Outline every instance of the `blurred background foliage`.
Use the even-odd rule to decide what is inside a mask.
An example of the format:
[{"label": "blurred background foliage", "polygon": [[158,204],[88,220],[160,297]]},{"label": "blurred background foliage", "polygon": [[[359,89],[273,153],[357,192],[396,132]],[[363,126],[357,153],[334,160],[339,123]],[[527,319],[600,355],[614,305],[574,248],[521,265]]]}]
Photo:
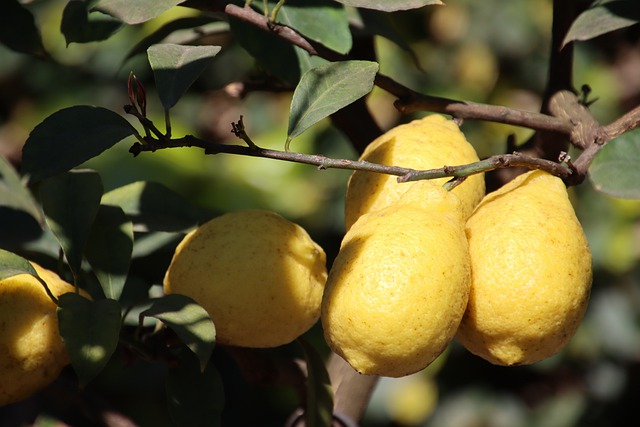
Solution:
[{"label": "blurred background foliage", "polygon": [[[595,274],[591,302],[580,330],[561,354],[530,367],[496,368],[463,350],[456,342],[426,371],[401,379],[381,379],[364,418],[362,426],[496,427],[631,426],[640,393],[640,202],[615,199],[595,191],[588,181],[570,192],[593,251]],[[551,0],[449,0],[446,6],[391,14],[392,23],[410,50],[380,37],[374,41],[382,72],[416,90],[429,94],[538,111],[546,79],[552,12]],[[205,156],[200,149],[170,149],[133,158],[128,152],[130,139],[85,164],[100,173],[107,191],[138,180],[157,181],[179,193],[209,216],[243,208],[269,208],[304,226],[327,251],[329,261],[335,256],[343,231],[343,197],[349,173],[272,160],[225,155]],[[126,78],[132,70],[147,87],[151,119],[162,122],[162,111],[145,54],[122,61],[137,42],[171,20],[197,12],[178,7],[143,25],[125,27],[105,42],[67,45],[59,29],[65,0],[30,1],[46,47],[56,62],[39,60],[0,47],[0,153],[18,168],[21,147],[33,127],[57,109],[78,104],[98,105],[120,112],[127,101]],[[229,35],[225,22],[216,22],[221,31],[209,42],[223,46],[222,52],[172,112],[173,135],[192,133],[219,141],[233,141],[230,124],[243,115],[249,135],[263,148],[284,148],[291,93],[250,92],[240,99],[237,82],[263,71]],[[75,387],[65,376],[37,397],[12,408],[0,408],[0,425],[10,426],[25,413],[37,414],[35,426],[59,426],[56,416],[72,425],[101,425],[85,413],[92,407],[112,407],[143,426],[168,426],[161,379],[165,370],[161,364],[134,362],[130,364],[121,349],[105,372],[80,394],[85,397],[79,412],[65,391]],[[591,86],[594,116],[602,123],[609,122],[640,101],[640,29],[636,26],[575,45],[574,84]],[[215,352],[215,361],[223,375],[226,397],[224,426],[281,425],[298,404],[294,391],[284,386],[261,386],[249,381],[225,352]],[[358,157],[348,140],[326,119],[293,141],[292,150],[350,159]],[[521,144],[532,134],[529,130],[486,122],[465,122],[462,128],[482,158],[505,151],[507,135],[514,134]],[[376,88],[367,101],[375,118],[384,130],[423,114],[400,116],[393,106],[393,97]],[[160,283],[159,263],[168,263],[169,251],[157,257],[140,257],[134,263],[132,280]],[[318,325],[307,334],[310,340],[327,355]],[[272,357],[301,356],[295,344],[274,351]],[[171,35],[177,39],[194,35],[185,31]]]}]

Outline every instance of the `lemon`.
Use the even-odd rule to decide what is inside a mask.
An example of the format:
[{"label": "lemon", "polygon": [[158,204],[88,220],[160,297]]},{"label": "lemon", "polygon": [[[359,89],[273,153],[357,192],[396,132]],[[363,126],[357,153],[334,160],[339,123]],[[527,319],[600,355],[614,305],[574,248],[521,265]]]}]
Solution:
[{"label": "lemon", "polygon": [[[477,162],[479,159],[472,145],[468,143],[456,123],[440,115],[430,115],[422,119],[398,126],[378,138],[367,146],[360,159],[368,162],[423,170]],[[364,213],[380,209],[389,205],[415,183],[398,183],[396,176],[356,170],[351,176],[347,186],[345,213],[345,220],[347,230]],[[463,215],[467,218],[485,194],[484,174],[474,174],[452,191],[462,200]],[[431,181],[441,185],[450,178],[441,178]]]},{"label": "lemon", "polygon": [[[63,367],[70,363],[64,344],[59,334],[57,315],[57,305],[50,299],[41,283],[30,274],[20,274],[0,281],[0,406],[19,401],[28,397],[51,383],[59,374]],[[55,296],[74,291],[74,287],[60,278],[57,274],[32,262],[34,268]]]},{"label": "lemon", "polygon": [[453,337],[466,307],[470,281],[470,265],[467,240],[464,231],[464,219],[459,199],[439,186],[427,181],[419,181],[393,204],[383,209],[363,214],[346,234],[328,277],[322,305],[322,321],[326,341],[333,351],[345,359],[354,369],[363,374],[399,377],[420,371],[432,362],[447,346]]},{"label": "lemon", "polygon": [[566,187],[560,179],[542,171],[532,171],[520,176],[484,198],[468,221],[466,227],[471,257],[472,281],[468,307],[457,336],[462,344],[473,353],[496,365],[514,365],[531,364],[556,354],[570,339],[578,327],[587,305],[592,279],[592,259],[588,243],[568,197]]},{"label": "lemon", "polygon": [[189,233],[177,247],[164,279],[164,292],[182,294],[192,298],[208,311],[216,327],[217,342],[229,345],[260,348],[277,346],[289,343],[305,332],[318,320],[322,295],[327,276],[325,252],[314,242],[303,228],[273,212],[258,210],[245,210],[225,214],[215,218]]}]

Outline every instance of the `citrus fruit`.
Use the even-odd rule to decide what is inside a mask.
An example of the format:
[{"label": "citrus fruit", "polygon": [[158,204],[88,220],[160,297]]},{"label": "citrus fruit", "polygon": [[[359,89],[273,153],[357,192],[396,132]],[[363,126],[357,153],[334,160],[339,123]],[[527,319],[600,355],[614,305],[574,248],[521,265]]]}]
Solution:
[{"label": "citrus fruit", "polygon": [[177,247],[164,279],[164,292],[181,294],[191,297],[208,311],[216,327],[217,342],[244,347],[274,347],[291,342],[306,331],[318,320],[322,295],[327,274],[325,252],[309,236],[303,228],[273,212],[260,210],[243,210],[222,215],[204,224],[188,234]]},{"label": "citrus fruit", "polygon": [[437,185],[427,181],[419,181],[393,204],[385,208],[362,215],[345,235],[339,252],[329,274],[322,305],[322,322],[326,340],[333,351],[345,359],[359,373],[394,377],[405,376],[423,369],[443,351],[454,336],[465,309],[468,297],[470,276],[469,257],[461,204],[458,198]]},{"label": "citrus fruit", "polygon": [[468,221],[466,227],[471,257],[472,281],[468,306],[457,336],[463,345],[473,353],[496,365],[512,365],[531,364],[556,354],[568,341],[577,329],[587,305],[592,279],[592,260],[588,243],[568,197],[566,186],[560,179],[542,171],[532,171],[518,177],[484,198]]},{"label": "citrus fruit", "polygon": [[[468,143],[456,123],[440,115],[429,115],[422,119],[395,127],[369,144],[361,156],[360,160],[381,164],[424,170],[477,162],[479,159],[472,145]],[[347,230],[364,213],[380,209],[390,204],[415,183],[398,183],[396,176],[356,170],[349,179],[346,196],[345,219]],[[452,190],[461,199],[463,214],[467,218],[485,194],[484,174],[474,174]],[[446,177],[431,181],[440,185],[451,179]]]},{"label": "citrus fruit", "polygon": [[[28,397],[51,383],[59,374],[63,367],[70,363],[67,352],[58,330],[57,306],[47,294],[42,284],[31,274],[20,274],[0,281],[0,406],[19,401]],[[72,285],[64,281],[55,273],[32,262],[33,267],[56,297],[75,290]]]}]

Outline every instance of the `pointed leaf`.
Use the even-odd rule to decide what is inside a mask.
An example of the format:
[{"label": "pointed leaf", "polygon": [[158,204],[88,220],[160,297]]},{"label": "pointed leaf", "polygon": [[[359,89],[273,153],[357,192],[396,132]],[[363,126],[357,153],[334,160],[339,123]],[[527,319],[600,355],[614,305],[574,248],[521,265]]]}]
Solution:
[{"label": "pointed leaf", "polygon": [[42,206],[45,213],[47,224],[59,241],[70,267],[75,275],[79,272],[85,249],[95,217],[98,211],[103,190],[102,183],[99,174],[93,171],[82,170],[69,172],[43,181],[39,190]]},{"label": "pointed leaf", "polygon": [[214,364],[209,364],[202,373],[198,367],[198,362],[191,352],[184,350],[178,354],[179,362],[178,367],[172,367],[169,371],[166,380],[166,388],[169,413],[176,426],[203,427],[221,427],[221,415],[224,405],[224,392],[222,380]]},{"label": "pointed leaf", "polygon": [[197,356],[200,363],[201,370],[205,369],[214,348],[216,335],[215,327],[206,310],[199,305],[192,299],[186,296],[177,294],[170,294],[154,301],[152,306],[140,314],[140,324],[146,316],[155,317],[163,322],[174,331],[191,351]]},{"label": "pointed leaf", "polygon": [[563,42],[563,46],[572,41],[582,41],[591,39],[604,34],[636,24],[640,21],[640,3],[636,0],[621,0],[604,3],[588,9],[579,15],[570,28]]},{"label": "pointed leaf", "polygon": [[154,74],[159,95],[165,109],[169,109],[175,105],[179,99],[200,75],[215,56],[221,50],[221,46],[187,46],[172,44],[161,44],[152,46],[148,50],[148,59]]},{"label": "pointed leaf", "polygon": [[290,110],[288,134],[288,141],[299,135],[308,128],[322,119],[350,104],[368,93],[372,90],[375,77],[378,70],[378,64],[370,61],[345,61],[325,65],[310,70],[304,74],[294,92]]},{"label": "pointed leaf", "polygon": [[58,319],[60,332],[70,357],[72,365],[78,376],[81,386],[85,385],[99,374],[107,363],[117,347],[121,323],[121,310],[117,301],[106,299],[95,301],[90,300],[76,293],[67,293],[59,296]]},{"label": "pointed leaf", "polygon": [[34,199],[29,191],[24,186],[18,174],[10,163],[0,154],[0,206],[8,207],[27,212],[41,224],[45,222],[37,202]]},{"label": "pointed leaf", "polygon": [[23,175],[29,175],[32,183],[51,176],[65,172],[98,155],[126,137],[135,134],[136,130],[128,121],[118,114],[110,110],[104,108],[83,105],[66,108],[53,113],[33,129],[23,148],[23,163],[21,171]]},{"label": "pointed leaf", "polygon": [[31,54],[40,57],[47,57],[48,55],[43,46],[40,33],[35,24],[34,18],[31,12],[24,7],[16,0],[3,0],[0,10],[0,43],[17,52]]},{"label": "pointed leaf", "polygon": [[156,17],[175,6],[186,0],[100,0],[91,10],[99,11],[110,15],[128,24],[132,25],[142,23]]},{"label": "pointed leaf", "polygon": [[184,231],[197,225],[200,221],[202,216],[197,208],[179,194],[159,183],[139,181],[113,190],[105,194],[102,199],[102,203],[107,205],[120,206],[135,224],[135,231],[141,232],[152,231]]},{"label": "pointed leaf", "polygon": [[417,9],[429,5],[440,5],[445,4],[439,0],[335,0],[338,2],[350,6],[366,8],[389,12],[401,10]]},{"label": "pointed leaf", "polygon": [[120,207],[101,205],[92,227],[86,250],[86,257],[96,276],[106,297],[110,299],[119,300],[127,278],[133,246],[133,225]]},{"label": "pointed leaf", "polygon": [[305,425],[308,427],[328,427],[332,426],[333,416],[333,393],[328,372],[327,371],[323,360],[314,347],[303,339],[297,339],[303,348],[308,374],[307,383],[307,398],[305,416]]},{"label": "pointed leaf", "polygon": [[0,248],[0,281],[10,277],[21,274],[29,274],[38,277],[36,270],[33,267],[28,260],[18,255]]},{"label": "pointed leaf", "polygon": [[121,22],[101,13],[95,13],[89,14],[89,5],[87,1],[81,0],[70,0],[64,8],[61,23],[61,32],[65,37],[67,45],[73,42],[80,43],[85,43],[104,40],[108,38],[121,28]]},{"label": "pointed leaf", "polygon": [[609,142],[597,155],[589,168],[589,177],[596,189],[612,196],[628,199],[640,199],[640,170],[638,166],[640,162],[640,129],[636,129]]}]

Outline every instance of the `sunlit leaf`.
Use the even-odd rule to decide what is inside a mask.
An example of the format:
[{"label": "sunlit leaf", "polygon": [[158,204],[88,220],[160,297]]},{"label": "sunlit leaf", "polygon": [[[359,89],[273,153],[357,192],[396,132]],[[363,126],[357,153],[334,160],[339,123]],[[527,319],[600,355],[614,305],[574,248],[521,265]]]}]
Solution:
[{"label": "sunlit leaf", "polygon": [[333,418],[333,393],[330,379],[323,360],[314,347],[303,339],[297,339],[303,348],[307,367],[307,398],[305,414],[305,425],[308,427],[331,427]]},{"label": "sunlit leaf", "polygon": [[43,46],[40,33],[35,24],[34,18],[31,12],[23,6],[16,0],[3,0],[0,6],[0,43],[17,52],[31,54],[40,57],[46,57],[48,55]]},{"label": "sunlit leaf", "polygon": [[100,107],[82,105],[66,108],[58,111],[49,116],[32,130],[23,148],[23,161],[21,173],[30,177],[31,183],[51,176],[65,172],[96,156],[128,136],[135,134],[136,130],[125,118],[110,110]]},{"label": "sunlit leaf", "polygon": [[120,207],[101,205],[92,226],[86,250],[86,257],[94,272],[106,297],[115,300],[119,299],[126,281],[133,247],[133,227],[131,222]]},{"label": "sunlit leaf", "polygon": [[324,65],[310,70],[304,74],[294,92],[290,110],[288,133],[288,142],[319,121],[355,101],[368,93],[372,90],[375,77],[378,70],[378,64],[370,61],[344,61]]},{"label": "sunlit leaf", "polygon": [[150,47],[147,52],[150,65],[153,70],[157,87],[161,101],[165,109],[169,109],[175,105],[180,98],[199,76],[222,48],[218,46],[186,46],[174,44],[158,44]]},{"label": "sunlit leaf", "polygon": [[366,8],[384,11],[387,12],[402,10],[417,9],[429,5],[440,5],[445,4],[439,0],[335,0],[338,2],[350,6]]},{"label": "sunlit leaf", "polygon": [[588,9],[579,15],[573,23],[564,39],[563,44],[564,45],[572,41],[582,41],[591,39],[604,34],[636,24],[640,21],[640,3],[636,0],[618,0],[600,4]]},{"label": "sunlit leaf", "polygon": [[145,316],[150,316],[159,319],[172,329],[191,351],[197,356],[200,363],[201,371],[205,368],[213,351],[216,335],[215,327],[206,310],[199,305],[192,299],[186,296],[177,294],[170,294],[154,301],[152,306],[140,314],[140,324]]},{"label": "sunlit leaf", "polygon": [[121,309],[117,301],[106,299],[95,301],[90,300],[76,293],[67,293],[59,296],[58,319],[60,332],[70,357],[72,365],[78,376],[81,385],[85,385],[99,374],[107,363],[117,347],[121,323]]},{"label": "sunlit leaf", "polygon": [[80,43],[85,43],[107,39],[119,29],[121,28],[121,22],[115,20],[109,16],[101,13],[97,13],[89,14],[89,5],[86,1],[78,0],[71,0],[66,5],[63,11],[61,23],[61,32],[65,37],[67,45],[73,42]]},{"label": "sunlit leaf", "polygon": [[31,194],[23,184],[18,174],[10,163],[0,154],[0,206],[7,207],[14,209],[25,211],[38,221],[39,223],[43,223],[44,219],[37,203]]},{"label": "sunlit leaf", "polygon": [[91,10],[99,11],[110,15],[130,25],[142,23],[156,17],[175,6],[186,0],[100,0]]},{"label": "sunlit leaf", "polygon": [[640,170],[638,166],[640,162],[640,130],[635,130],[610,141],[596,156],[589,169],[589,176],[594,186],[598,190],[613,196],[628,199],[640,199]]},{"label": "sunlit leaf", "polygon": [[29,274],[37,276],[37,272],[29,262],[28,260],[18,255],[0,248],[0,281],[10,277],[21,274]]},{"label": "sunlit leaf", "polygon": [[77,274],[80,268],[93,223],[98,211],[103,190],[102,182],[98,172],[87,170],[77,170],[50,178],[42,182],[39,189],[40,198],[45,215],[47,224],[58,240],[73,272]]}]

